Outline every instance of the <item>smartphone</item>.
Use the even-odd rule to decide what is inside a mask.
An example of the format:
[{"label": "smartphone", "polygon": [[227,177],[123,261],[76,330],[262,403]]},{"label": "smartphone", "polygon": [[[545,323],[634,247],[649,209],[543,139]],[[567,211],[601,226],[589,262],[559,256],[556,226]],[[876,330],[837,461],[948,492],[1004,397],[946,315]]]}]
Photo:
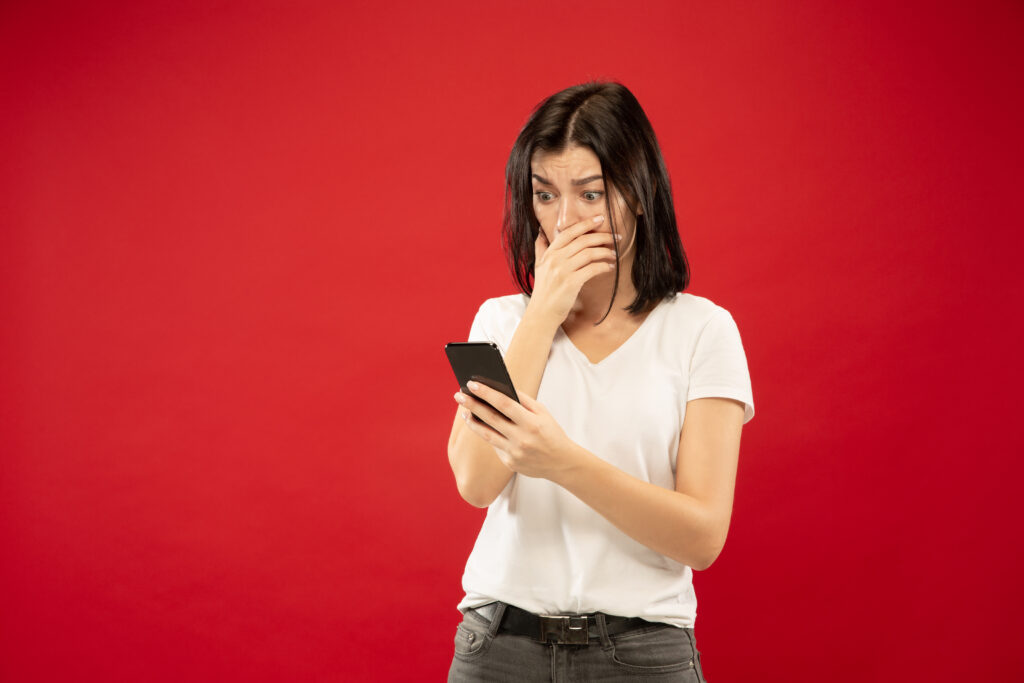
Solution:
[{"label": "smartphone", "polygon": [[[472,380],[501,392],[518,403],[518,398],[499,349],[493,342],[454,342],[446,344],[445,351],[462,392],[486,404],[490,405],[467,388],[467,382]],[[488,424],[473,413],[472,418],[482,424]]]}]

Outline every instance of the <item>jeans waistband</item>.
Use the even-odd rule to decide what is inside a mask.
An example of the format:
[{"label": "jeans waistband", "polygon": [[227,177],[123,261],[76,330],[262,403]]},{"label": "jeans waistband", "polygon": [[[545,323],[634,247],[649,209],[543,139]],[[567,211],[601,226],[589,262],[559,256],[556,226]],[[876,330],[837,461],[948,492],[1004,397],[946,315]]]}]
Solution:
[{"label": "jeans waistband", "polygon": [[600,638],[601,623],[603,622],[605,633],[610,636],[641,628],[660,625],[671,626],[660,622],[651,622],[638,617],[626,617],[597,612],[585,614],[565,615],[538,615],[507,603],[493,602],[478,607],[474,610],[489,621],[493,620],[500,606],[504,605],[500,622],[497,626],[496,632],[530,637],[541,642],[552,642],[564,644],[588,644],[591,637]]}]

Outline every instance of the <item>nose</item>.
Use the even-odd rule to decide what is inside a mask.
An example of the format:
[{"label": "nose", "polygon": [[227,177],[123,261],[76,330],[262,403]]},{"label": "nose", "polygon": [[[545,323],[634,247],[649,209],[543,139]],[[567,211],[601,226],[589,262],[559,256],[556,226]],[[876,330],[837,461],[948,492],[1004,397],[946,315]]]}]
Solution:
[{"label": "nose", "polygon": [[579,220],[577,213],[574,207],[574,202],[570,201],[569,198],[561,197],[559,202],[555,227],[558,231],[564,230],[569,226],[575,223]]}]

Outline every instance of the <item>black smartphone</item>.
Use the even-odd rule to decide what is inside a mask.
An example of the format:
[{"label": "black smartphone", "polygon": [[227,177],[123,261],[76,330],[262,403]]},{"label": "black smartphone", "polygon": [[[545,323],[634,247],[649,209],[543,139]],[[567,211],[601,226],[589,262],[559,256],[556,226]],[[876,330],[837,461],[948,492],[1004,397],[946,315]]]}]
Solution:
[{"label": "black smartphone", "polygon": [[[518,403],[518,398],[499,349],[493,342],[455,342],[446,344],[445,351],[460,387],[461,391],[488,405],[488,403],[468,389],[467,382],[472,380],[501,392]],[[473,419],[482,424],[488,424],[474,414]]]}]

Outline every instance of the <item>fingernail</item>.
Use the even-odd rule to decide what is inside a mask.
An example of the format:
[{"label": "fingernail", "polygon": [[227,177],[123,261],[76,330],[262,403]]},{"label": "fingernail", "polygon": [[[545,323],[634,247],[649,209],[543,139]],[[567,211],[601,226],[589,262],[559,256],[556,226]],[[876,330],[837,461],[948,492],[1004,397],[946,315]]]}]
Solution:
[{"label": "fingernail", "polygon": [[455,400],[459,403],[461,404],[465,403],[465,396],[460,392],[456,392],[454,395]]},{"label": "fingernail", "polygon": [[599,223],[604,220],[603,216],[600,215],[593,218],[593,222],[598,223]]},{"label": "fingernail", "polygon": [[622,235],[618,234],[614,234],[614,239],[618,241],[622,239]]},{"label": "fingernail", "polygon": [[479,389],[479,384],[474,381],[470,381],[467,383],[467,387],[472,390],[476,390]]}]

